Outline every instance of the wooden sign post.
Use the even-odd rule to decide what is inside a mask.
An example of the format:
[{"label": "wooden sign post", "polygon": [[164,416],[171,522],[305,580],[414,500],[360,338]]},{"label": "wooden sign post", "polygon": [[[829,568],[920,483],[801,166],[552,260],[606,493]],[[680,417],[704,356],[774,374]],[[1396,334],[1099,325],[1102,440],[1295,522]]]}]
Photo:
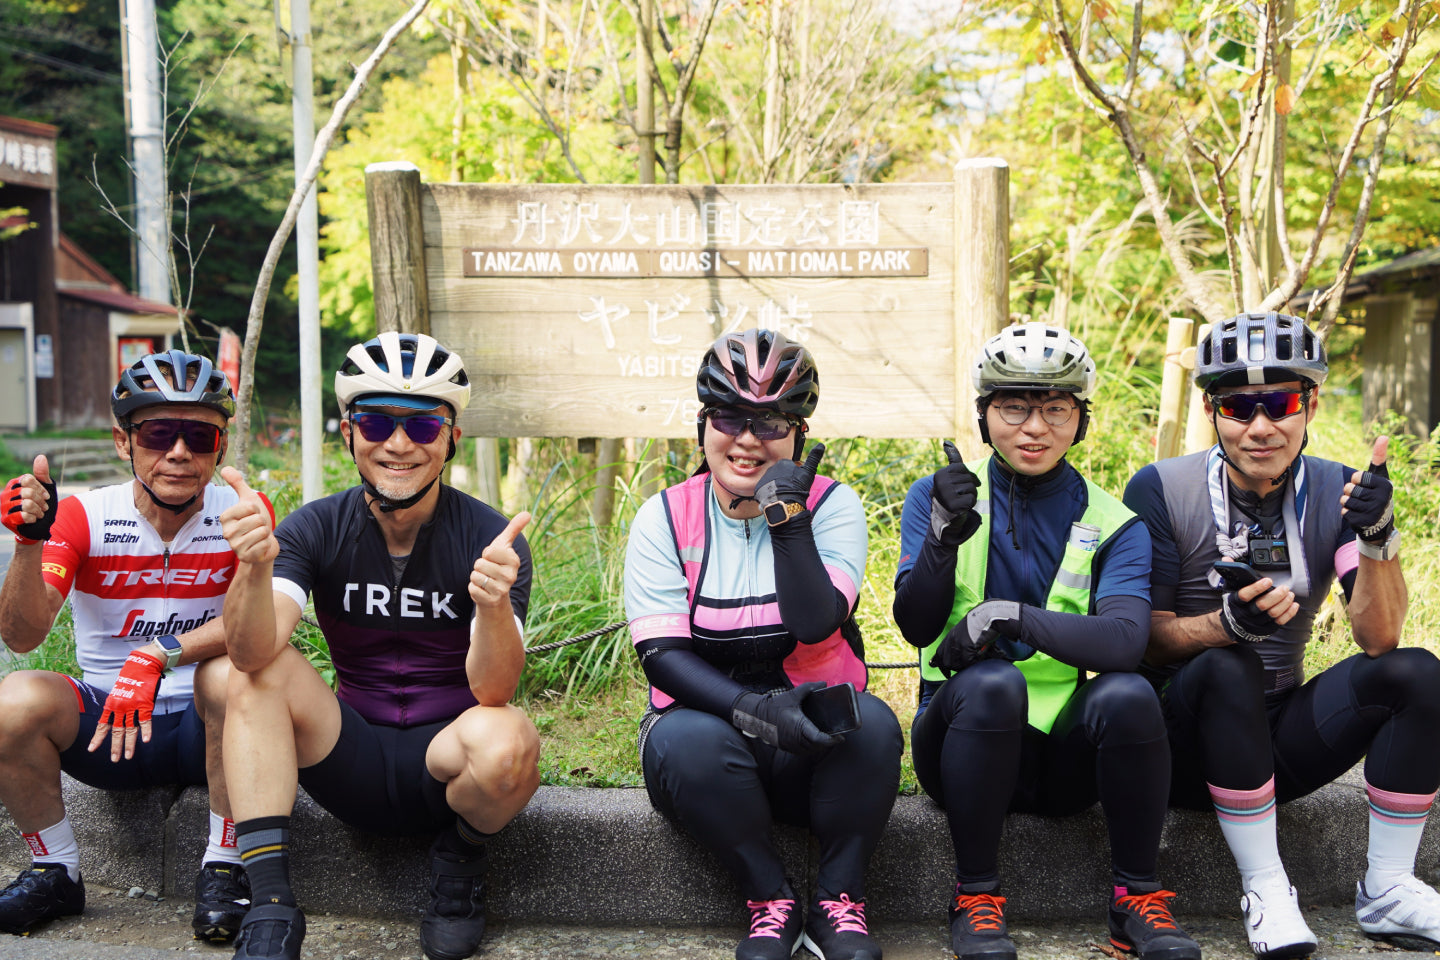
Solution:
[{"label": "wooden sign post", "polygon": [[424,184],[414,169],[388,163],[367,169],[377,327],[428,332],[464,357],[476,393],[460,423],[472,437],[694,437],[695,371],[705,349],[723,332],[760,327],[776,329],[808,346],[820,371],[821,401],[811,427],[816,437],[962,438],[975,420],[968,370],[978,346],[1005,324],[1008,293],[1008,168],[999,160],[961,163],[953,183],[777,186],[632,186]]}]

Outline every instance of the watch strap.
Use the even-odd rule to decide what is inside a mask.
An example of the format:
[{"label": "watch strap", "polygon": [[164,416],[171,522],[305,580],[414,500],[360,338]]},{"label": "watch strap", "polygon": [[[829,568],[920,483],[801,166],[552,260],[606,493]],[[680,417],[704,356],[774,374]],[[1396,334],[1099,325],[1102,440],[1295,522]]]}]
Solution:
[{"label": "watch strap", "polygon": [[168,672],[178,666],[183,652],[183,648],[180,642],[175,636],[166,634],[155,637],[154,642],[164,651],[165,661],[165,668]]},{"label": "watch strap", "polygon": [[1388,561],[1395,558],[1398,554],[1401,537],[1400,531],[1396,528],[1386,539],[1380,542],[1371,542],[1358,538],[1356,542],[1361,555],[1377,561]]}]

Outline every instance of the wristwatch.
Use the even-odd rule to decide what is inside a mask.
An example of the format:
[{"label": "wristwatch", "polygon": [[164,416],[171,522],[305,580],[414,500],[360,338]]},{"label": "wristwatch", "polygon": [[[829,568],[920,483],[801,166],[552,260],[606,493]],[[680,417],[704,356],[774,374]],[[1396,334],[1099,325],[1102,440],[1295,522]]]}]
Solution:
[{"label": "wristwatch", "polygon": [[1396,528],[1382,543],[1372,543],[1357,538],[1358,549],[1361,555],[1377,561],[1388,561],[1395,558],[1398,554],[1401,537],[1400,531]]},{"label": "wristwatch", "polygon": [[164,666],[166,671],[173,670],[179,663],[183,649],[179,640],[174,635],[161,635],[153,638],[155,643],[163,649],[165,656],[165,662]]},{"label": "wristwatch", "polygon": [[774,527],[782,525],[805,509],[804,504],[787,501],[775,500],[764,506],[764,515],[769,526]]}]

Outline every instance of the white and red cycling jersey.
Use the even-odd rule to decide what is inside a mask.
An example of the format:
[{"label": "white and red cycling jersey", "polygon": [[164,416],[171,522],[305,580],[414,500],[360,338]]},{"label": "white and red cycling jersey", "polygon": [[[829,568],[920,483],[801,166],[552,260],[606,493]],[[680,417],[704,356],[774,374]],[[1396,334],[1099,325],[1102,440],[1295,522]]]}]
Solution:
[{"label": "white and red cycling jersey", "polygon": [[[220,615],[236,561],[221,531],[219,514],[238,500],[229,486],[206,485],[202,507],[167,545],[136,507],[133,481],[84,492],[62,500],[42,556],[43,579],[71,599],[77,660],[86,683],[104,690],[111,689],[128,653],[158,635],[186,633]],[[194,664],[186,664],[165,675],[153,710],[158,715],[183,710],[192,699]]]}]

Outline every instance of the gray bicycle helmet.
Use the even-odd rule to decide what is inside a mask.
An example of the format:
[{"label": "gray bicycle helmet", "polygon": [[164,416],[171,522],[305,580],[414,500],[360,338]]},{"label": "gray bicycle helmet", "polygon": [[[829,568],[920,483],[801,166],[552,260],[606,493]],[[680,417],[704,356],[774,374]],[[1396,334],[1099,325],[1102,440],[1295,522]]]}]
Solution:
[{"label": "gray bicycle helmet", "polygon": [[1328,363],[1323,343],[1317,334],[1298,317],[1271,312],[1241,314],[1213,325],[1207,339],[1197,346],[1194,383],[1209,394],[1218,388],[1300,380],[1312,388],[1323,383],[1328,375]]},{"label": "gray bicycle helmet", "polygon": [[1063,329],[1040,323],[1027,323],[1004,329],[985,343],[972,370],[973,387],[981,397],[987,397],[998,390],[1055,390],[1074,394],[1078,400],[1086,400],[1093,393],[1096,383],[1096,367],[1083,343]]},{"label": "gray bicycle helmet", "polygon": [[117,422],[125,425],[133,413],[142,408],[163,404],[193,404],[216,411],[228,418],[234,416],[236,407],[229,379],[206,358],[177,350],[145,355],[123,372],[112,393],[111,402],[112,412]]}]

